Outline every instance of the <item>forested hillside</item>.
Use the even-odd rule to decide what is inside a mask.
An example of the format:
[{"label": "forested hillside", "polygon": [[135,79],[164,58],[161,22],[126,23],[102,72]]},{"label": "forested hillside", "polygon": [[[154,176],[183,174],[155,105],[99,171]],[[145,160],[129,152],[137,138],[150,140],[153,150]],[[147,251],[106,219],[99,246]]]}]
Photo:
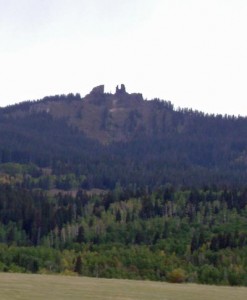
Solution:
[{"label": "forested hillside", "polygon": [[157,99],[147,101],[139,94],[126,93],[125,86],[121,85],[114,94],[104,92],[104,86],[95,87],[84,99],[78,94],[54,96],[35,101],[29,101],[0,109],[0,271],[11,272],[57,273],[102,277],[146,279],[176,282],[191,282],[233,285],[247,285],[247,134],[247,118],[205,114],[186,109],[175,110],[170,102]]},{"label": "forested hillside", "polygon": [[36,101],[29,101],[0,109],[0,162],[34,163],[39,167],[52,168],[52,172],[57,175],[62,175],[71,173],[76,174],[77,179],[81,176],[85,178],[82,187],[112,189],[118,181],[125,186],[132,184],[154,188],[167,183],[190,186],[216,185],[240,186],[246,183],[247,150],[247,119],[242,117],[214,115],[208,115],[186,109],[174,110],[173,105],[169,102],[156,99],[149,101],[144,100],[141,94],[128,94],[123,85],[114,94],[104,93],[104,86],[94,88],[90,94],[83,98],[78,94],[73,94],[49,97]]},{"label": "forested hillside", "polygon": [[247,207],[247,190],[217,190],[209,188],[202,190],[192,189],[175,190],[172,186],[162,187],[158,190],[149,194],[142,190],[129,190],[118,187],[105,195],[91,196],[82,191],[78,191],[75,197],[59,194],[52,197],[39,190],[33,191],[4,185],[0,187],[0,218],[1,222],[0,235],[0,271],[59,273],[112,278],[123,278],[161,280],[173,282],[194,282],[214,284],[247,285],[247,231],[246,227]]}]

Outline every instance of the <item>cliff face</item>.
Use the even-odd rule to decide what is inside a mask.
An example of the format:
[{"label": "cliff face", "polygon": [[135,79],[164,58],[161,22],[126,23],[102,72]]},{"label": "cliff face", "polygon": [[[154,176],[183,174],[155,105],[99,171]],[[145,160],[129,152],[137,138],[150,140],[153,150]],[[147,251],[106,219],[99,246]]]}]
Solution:
[{"label": "cliff face", "polygon": [[93,89],[91,93],[85,97],[78,112],[78,119],[72,118],[71,123],[85,133],[89,137],[96,139],[105,144],[118,141],[126,141],[133,137],[140,129],[141,125],[145,120],[143,118],[147,104],[143,99],[142,94],[130,94],[126,92],[124,84],[119,89],[117,86],[115,94],[106,94],[102,93],[103,88],[97,89],[98,90]]}]

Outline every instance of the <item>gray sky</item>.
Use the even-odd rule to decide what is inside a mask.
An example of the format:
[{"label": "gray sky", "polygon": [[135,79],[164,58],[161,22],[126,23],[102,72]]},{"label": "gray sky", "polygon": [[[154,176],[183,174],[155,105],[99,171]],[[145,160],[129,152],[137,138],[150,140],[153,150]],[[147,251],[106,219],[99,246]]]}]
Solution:
[{"label": "gray sky", "polygon": [[145,98],[150,99],[157,97],[165,100],[169,100],[177,107],[188,107],[206,112],[247,115],[247,0],[241,0],[40,0],[0,0],[0,107],[25,100],[37,99],[49,95],[77,92],[84,96],[95,86],[105,83],[106,91],[114,92],[116,84],[125,83],[128,92],[141,92]]}]

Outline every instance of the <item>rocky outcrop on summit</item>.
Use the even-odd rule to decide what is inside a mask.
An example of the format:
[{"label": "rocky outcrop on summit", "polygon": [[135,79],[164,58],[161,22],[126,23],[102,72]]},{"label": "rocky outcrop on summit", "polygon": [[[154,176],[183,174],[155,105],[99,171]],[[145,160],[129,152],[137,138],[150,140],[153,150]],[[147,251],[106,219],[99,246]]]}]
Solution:
[{"label": "rocky outcrop on summit", "polygon": [[93,88],[91,92],[90,93],[90,94],[95,95],[100,95],[104,94],[104,85],[100,85],[98,86]]},{"label": "rocky outcrop on summit", "polygon": [[129,105],[130,104],[134,102],[136,102],[136,104],[141,101],[143,101],[143,97],[141,93],[132,93],[130,94],[126,92],[126,89],[124,84],[121,84],[120,89],[117,85],[116,89],[115,96],[122,100],[126,101]]},{"label": "rocky outcrop on summit", "polygon": [[[163,110],[158,110],[154,109],[156,101],[144,101],[142,94],[138,93],[128,93],[124,84],[121,85],[116,87],[115,93],[105,93],[104,89],[104,85],[100,85],[93,88],[92,91],[82,99],[79,94],[73,95],[74,94],[47,97],[36,102],[31,102],[27,104],[29,110],[25,110],[17,106],[16,109],[12,109],[5,115],[13,116],[24,119],[29,115],[38,114],[45,114],[54,119],[63,120],[71,127],[77,130],[91,139],[96,140],[103,144],[110,144],[113,142],[127,142],[139,136],[148,136],[152,134],[153,123],[162,124],[163,115],[169,113]],[[157,133],[162,132],[161,125],[156,128]]]},{"label": "rocky outcrop on summit", "polygon": [[110,93],[103,93],[104,86],[95,87],[82,101],[82,109],[78,112],[81,120],[73,121],[73,125],[75,125],[88,136],[98,140],[99,141],[104,144],[108,144],[112,142],[123,141],[127,141],[133,137],[131,136],[136,135],[135,130],[139,131],[140,124],[145,120],[141,118],[143,113],[147,116],[147,108],[148,106],[147,101],[143,100],[142,94],[135,93],[131,94],[127,92],[124,84],[117,86],[114,94]]},{"label": "rocky outcrop on summit", "polygon": [[126,94],[126,89],[124,84],[121,84],[120,89],[118,86],[117,84],[115,95],[116,94],[117,95],[122,94]]}]

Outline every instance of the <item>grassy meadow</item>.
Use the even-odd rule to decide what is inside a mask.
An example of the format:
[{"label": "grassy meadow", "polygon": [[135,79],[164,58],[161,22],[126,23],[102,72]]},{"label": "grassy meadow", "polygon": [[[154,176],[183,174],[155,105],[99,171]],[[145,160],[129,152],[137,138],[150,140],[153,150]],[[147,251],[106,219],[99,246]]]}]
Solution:
[{"label": "grassy meadow", "polygon": [[108,279],[101,279],[81,277],[46,275],[16,274],[11,273],[0,273],[0,300],[13,300],[17,299],[22,300],[44,299],[48,300],[79,299],[87,300],[92,299],[139,300],[154,300],[158,299],[169,300],[217,300],[221,299],[228,300],[243,300],[247,299],[247,288],[241,287],[232,287],[214,286],[190,284],[172,284],[160,282],[126,280]]}]

